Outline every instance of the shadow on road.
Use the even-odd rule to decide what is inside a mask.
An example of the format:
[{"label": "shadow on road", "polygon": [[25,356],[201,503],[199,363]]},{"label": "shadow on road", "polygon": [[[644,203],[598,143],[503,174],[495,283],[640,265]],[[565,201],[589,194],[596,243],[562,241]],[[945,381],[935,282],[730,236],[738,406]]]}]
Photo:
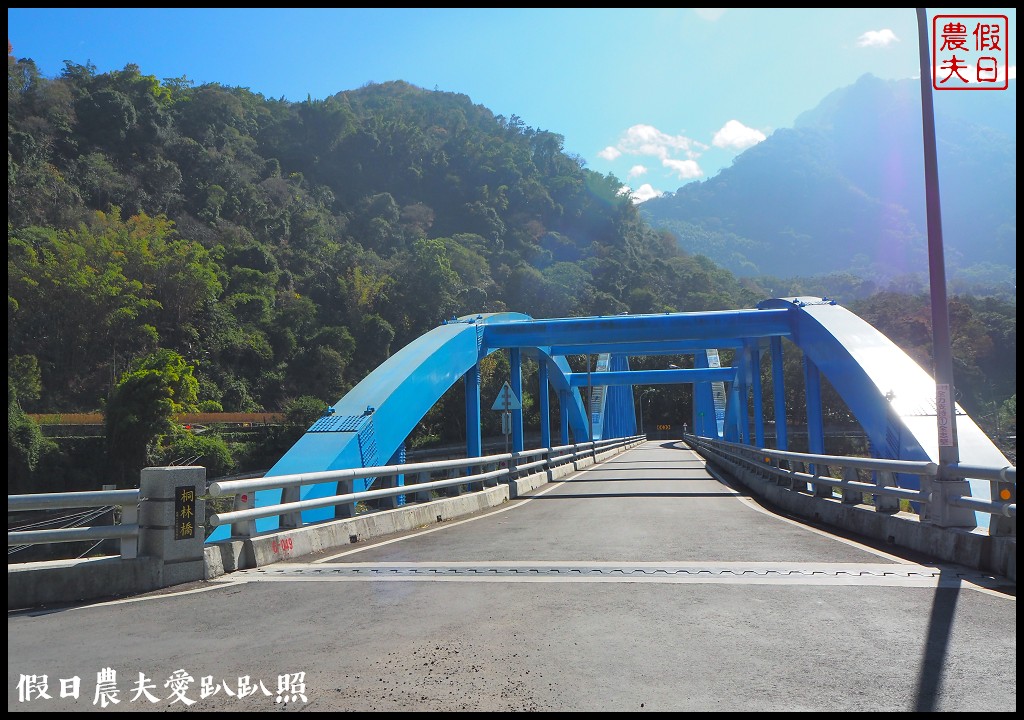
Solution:
[{"label": "shadow on road", "polygon": [[[621,482],[630,483],[653,482],[680,482],[701,481],[711,483],[717,481],[702,468],[682,468],[682,470],[690,470],[697,474],[687,477],[680,476],[658,477],[626,477],[600,469],[588,471],[587,475],[573,477],[563,481],[567,484],[600,483]],[[664,470],[670,472],[678,472],[680,468],[649,468],[646,470]]]},{"label": "shadow on road", "polygon": [[939,585],[935,590],[927,631],[925,648],[922,660],[914,711],[919,712],[932,712],[936,710],[942,686],[942,681],[949,644],[951,637],[955,610],[963,584],[953,571],[943,569],[940,574]]},{"label": "shadow on road", "polygon": [[749,496],[730,492],[695,492],[691,493],[681,492],[674,493],[664,492],[639,492],[635,493],[597,493],[575,494],[549,494],[531,497],[531,501],[546,500],[579,499],[610,498],[625,498],[629,497],[638,498],[711,498],[715,497],[732,498],[739,496],[744,497]]}]

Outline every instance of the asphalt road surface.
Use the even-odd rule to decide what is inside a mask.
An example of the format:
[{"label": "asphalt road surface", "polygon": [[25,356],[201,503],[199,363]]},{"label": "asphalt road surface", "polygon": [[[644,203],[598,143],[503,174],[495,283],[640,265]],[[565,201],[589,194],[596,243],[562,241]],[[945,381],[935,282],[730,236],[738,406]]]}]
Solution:
[{"label": "asphalt road surface", "polygon": [[678,442],[652,441],[490,511],[359,545],[131,599],[8,615],[8,711],[635,711],[1016,711],[1016,586],[981,573],[879,548],[777,515],[708,473],[700,457]]}]

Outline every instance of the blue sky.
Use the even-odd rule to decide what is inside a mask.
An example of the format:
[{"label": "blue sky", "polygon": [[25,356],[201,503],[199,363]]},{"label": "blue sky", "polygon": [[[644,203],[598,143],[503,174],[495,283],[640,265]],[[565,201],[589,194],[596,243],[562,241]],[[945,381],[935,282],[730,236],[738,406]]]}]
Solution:
[{"label": "blue sky", "polygon": [[[868,73],[887,79],[919,77],[918,28],[914,9],[730,9],[400,8],[394,9],[8,8],[9,38],[15,57],[33,59],[46,77],[58,76],[66,61],[94,64],[99,72],[118,70],[133,62],[145,74],[244,87],[270,98],[319,99],[372,82],[403,80],[424,88],[460,93],[502,116],[518,115],[527,126],[564,135],[566,152],[580,156],[592,171],[616,174],[639,200],[714,176],[738,154],[819,103],[826,95]],[[1010,77],[1015,79],[1016,20],[1014,8],[976,9],[931,9],[928,14],[998,14],[1008,16]]]}]

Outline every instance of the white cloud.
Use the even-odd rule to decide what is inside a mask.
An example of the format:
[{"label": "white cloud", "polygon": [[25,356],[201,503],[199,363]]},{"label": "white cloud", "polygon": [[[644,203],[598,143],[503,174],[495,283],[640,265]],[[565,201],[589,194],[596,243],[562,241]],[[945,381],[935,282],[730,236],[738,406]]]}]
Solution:
[{"label": "white cloud", "polygon": [[712,143],[715,147],[724,148],[731,148],[737,150],[744,150],[765,140],[765,134],[758,130],[748,127],[735,119],[727,121],[724,126],[715,133]]},{"label": "white cloud", "polygon": [[703,172],[695,160],[680,160],[667,158],[662,161],[662,165],[674,171],[680,179],[694,179],[702,176]]},{"label": "white cloud", "polygon": [[[704,173],[698,162],[702,154],[713,146],[698,141],[685,135],[670,135],[649,124],[636,124],[626,130],[615,145],[607,147],[598,154],[604,160],[613,161],[625,156],[656,157],[661,166],[669,171],[678,179],[688,181],[703,177]],[[766,139],[765,133],[746,126],[736,120],[730,120],[715,134],[713,142],[715,146],[739,151],[752,146]],[[629,170],[627,178],[631,180],[651,173],[649,164],[634,164]],[[642,196],[641,202],[654,196],[647,193],[661,194],[648,184],[635,191],[628,191],[634,199]]]},{"label": "white cloud", "polygon": [[1011,80],[1016,80],[1016,66],[1014,65],[1015,66],[1010,66],[1008,70],[1008,78]]},{"label": "white cloud", "polygon": [[885,47],[895,42],[899,42],[899,39],[892,30],[887,29],[867,31],[857,38],[856,45],[859,47]]},{"label": "white cloud", "polygon": [[693,148],[701,149],[705,147],[692,139],[682,135],[669,135],[650,125],[638,124],[629,128],[616,146],[618,150],[625,154],[656,157],[663,160],[676,153],[682,153],[692,160],[699,155]]},{"label": "white cloud", "polygon": [[643,184],[634,191],[630,191],[631,199],[637,203],[641,203],[652,198],[660,196],[664,194],[662,191],[655,190],[650,184]]},{"label": "white cloud", "polygon": [[705,20],[711,21],[715,21],[724,15],[728,8],[693,8],[694,12],[700,17]]}]

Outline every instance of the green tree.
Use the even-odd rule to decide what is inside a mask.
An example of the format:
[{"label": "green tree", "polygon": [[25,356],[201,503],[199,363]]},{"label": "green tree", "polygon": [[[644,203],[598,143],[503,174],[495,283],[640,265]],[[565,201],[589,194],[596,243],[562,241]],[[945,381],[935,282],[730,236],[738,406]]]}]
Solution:
[{"label": "green tree", "polygon": [[31,475],[37,468],[41,460],[46,454],[55,450],[55,445],[44,437],[38,425],[24,413],[20,406],[13,386],[9,384],[8,393],[8,494],[20,494],[32,491]]},{"label": "green tree", "polygon": [[289,402],[285,409],[285,424],[294,428],[300,428],[304,431],[323,414],[328,405],[318,397],[309,395],[303,395]]},{"label": "green tree", "polygon": [[401,340],[407,342],[454,314],[457,306],[457,298],[462,288],[462,281],[452,268],[445,242],[442,238],[418,240],[413,246],[412,256],[402,268],[403,272],[401,287],[403,291],[401,297],[407,320]]},{"label": "green tree", "polygon": [[139,470],[148,464],[154,444],[161,436],[172,432],[174,414],[197,411],[198,382],[193,375],[193,369],[178,353],[162,349],[138,361],[119,381],[108,398],[104,413],[109,462],[114,472],[115,482],[122,487],[135,486]]},{"label": "green tree", "polygon": [[1006,400],[1000,407],[998,414],[1001,429],[1004,432],[1015,435],[1016,427],[1016,393]]},{"label": "green tree", "polygon": [[9,358],[8,367],[8,382],[9,390],[15,393],[15,400],[21,408],[23,403],[38,400],[41,392],[41,376],[38,362],[35,356],[27,355],[25,356],[16,356]]},{"label": "green tree", "polygon": [[235,471],[236,463],[232,452],[226,441],[214,432],[198,434],[177,424],[173,424],[169,433],[161,436],[155,451],[155,461],[161,465],[198,465],[206,468],[208,478],[221,477]]},{"label": "green tree", "polygon": [[43,381],[40,406],[65,412],[76,407],[94,408],[132,358],[161,345],[188,351],[190,342],[198,355],[208,333],[201,333],[198,326],[209,325],[209,310],[222,290],[212,256],[200,245],[180,238],[168,218],[141,215],[122,221],[117,212],[95,214],[91,226],[81,226],[73,232],[34,227],[9,232],[8,250],[9,324],[9,355],[35,355]]}]

